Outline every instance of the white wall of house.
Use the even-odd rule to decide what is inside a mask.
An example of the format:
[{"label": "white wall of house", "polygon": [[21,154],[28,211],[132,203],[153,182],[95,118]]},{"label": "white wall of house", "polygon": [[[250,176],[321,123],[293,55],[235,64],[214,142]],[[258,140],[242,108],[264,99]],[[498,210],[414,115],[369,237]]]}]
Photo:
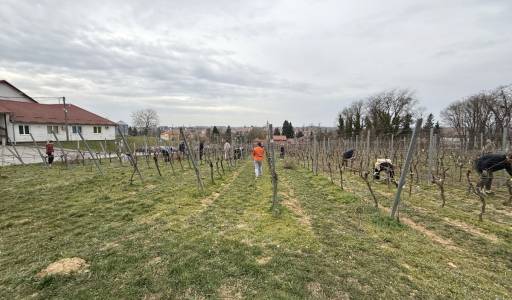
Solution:
[{"label": "white wall of house", "polygon": [[30,99],[26,98],[22,98],[23,96],[21,95],[14,89],[8,85],[4,83],[0,83],[0,95],[2,99],[7,98],[10,100],[14,101],[27,102],[32,102]]},{"label": "white wall of house", "polygon": [[[58,131],[57,136],[60,141],[66,141],[66,131],[64,125],[46,124],[32,124],[10,123],[9,126],[9,136],[12,141],[16,141],[16,143],[25,142],[33,142],[29,134],[20,134],[19,126],[29,126],[29,131],[37,142],[45,142],[49,140],[56,140],[52,133],[48,133],[48,126],[58,126]],[[116,134],[116,130],[115,126],[93,125],[76,125],[81,127],[82,136],[87,140],[115,140]],[[73,125],[69,125],[69,140],[73,141],[80,140],[79,134],[73,132]],[[94,127],[101,127],[101,133],[94,133]]]}]

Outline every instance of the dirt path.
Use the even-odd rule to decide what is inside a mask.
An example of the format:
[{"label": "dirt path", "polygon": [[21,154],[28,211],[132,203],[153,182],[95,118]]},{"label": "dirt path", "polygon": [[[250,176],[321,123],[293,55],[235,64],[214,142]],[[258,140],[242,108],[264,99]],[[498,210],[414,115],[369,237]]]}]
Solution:
[{"label": "dirt path", "polygon": [[312,232],[311,218],[308,216],[297,198],[295,198],[295,193],[293,189],[289,183],[286,179],[281,178],[281,182],[285,189],[285,191],[279,193],[283,198],[282,204],[289,209],[298,218],[298,222]]},{"label": "dirt path", "polygon": [[200,200],[203,207],[206,207],[212,204],[220,195],[224,193],[230,188],[234,181],[240,174],[241,171],[245,164],[245,161],[244,164],[239,164],[237,168],[226,182],[222,184],[222,187],[219,192],[215,192],[209,196],[206,197]]},{"label": "dirt path", "polygon": [[444,218],[444,221],[448,224],[452,226],[456,227],[462,230],[475,236],[481,237],[495,243],[499,241],[496,235],[482,232],[481,230],[469,224],[455,220],[447,218]]}]

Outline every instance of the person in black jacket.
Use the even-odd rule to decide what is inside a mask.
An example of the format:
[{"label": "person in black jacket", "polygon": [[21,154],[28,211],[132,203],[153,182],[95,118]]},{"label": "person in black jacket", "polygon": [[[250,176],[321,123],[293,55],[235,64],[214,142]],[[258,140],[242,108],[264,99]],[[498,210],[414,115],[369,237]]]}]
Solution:
[{"label": "person in black jacket", "polygon": [[475,167],[476,171],[480,174],[480,181],[476,186],[480,188],[484,187],[485,191],[484,192],[489,194],[492,193],[491,189],[493,177],[493,172],[505,169],[510,176],[512,176],[512,153],[507,155],[503,154],[487,154],[483,155],[475,161]]},{"label": "person in black jacket", "polygon": [[354,149],[350,149],[346,151],[342,154],[342,162],[343,166],[347,166],[348,160],[352,159],[354,155]]},{"label": "person in black jacket", "polygon": [[204,143],[202,140],[199,145],[199,158],[201,162],[202,163],[204,152]]},{"label": "person in black jacket", "polygon": [[186,147],[184,142],[182,142],[184,141],[180,142],[179,146],[178,148],[182,155],[186,154],[185,153]]}]

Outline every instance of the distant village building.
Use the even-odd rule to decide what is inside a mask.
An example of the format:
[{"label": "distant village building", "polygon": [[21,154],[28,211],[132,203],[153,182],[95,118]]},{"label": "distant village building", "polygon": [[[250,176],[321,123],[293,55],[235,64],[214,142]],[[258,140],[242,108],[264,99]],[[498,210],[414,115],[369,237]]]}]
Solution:
[{"label": "distant village building", "polygon": [[7,140],[12,143],[25,142],[32,142],[31,134],[36,142],[43,142],[55,139],[52,133],[54,131],[60,141],[66,141],[66,120],[68,125],[69,140],[80,140],[79,131],[83,136],[85,140],[115,140],[116,123],[81,108],[75,105],[67,104],[67,120],[63,104],[41,104],[5,80],[0,80],[0,140]]},{"label": "distant village building", "polygon": [[273,138],[274,143],[282,145],[282,144],[286,144],[287,142],[287,137],[284,135],[274,135]]},{"label": "distant village building", "polygon": [[180,133],[179,129],[170,129],[166,131],[162,131],[160,134],[160,138],[163,140],[170,141],[175,141],[180,140]]}]

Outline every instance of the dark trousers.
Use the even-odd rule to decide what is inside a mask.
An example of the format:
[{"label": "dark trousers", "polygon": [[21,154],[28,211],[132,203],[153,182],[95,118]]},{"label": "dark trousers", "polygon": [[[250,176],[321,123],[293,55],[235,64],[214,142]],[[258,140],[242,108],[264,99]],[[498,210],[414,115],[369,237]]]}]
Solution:
[{"label": "dark trousers", "polygon": [[483,171],[478,173],[480,173],[480,182],[478,183],[478,187],[485,187],[486,190],[490,190],[492,185],[493,177],[493,173],[489,171]]},{"label": "dark trousers", "polygon": [[46,154],[48,155],[48,163],[51,164],[53,163],[54,159],[54,155],[51,153]]}]

